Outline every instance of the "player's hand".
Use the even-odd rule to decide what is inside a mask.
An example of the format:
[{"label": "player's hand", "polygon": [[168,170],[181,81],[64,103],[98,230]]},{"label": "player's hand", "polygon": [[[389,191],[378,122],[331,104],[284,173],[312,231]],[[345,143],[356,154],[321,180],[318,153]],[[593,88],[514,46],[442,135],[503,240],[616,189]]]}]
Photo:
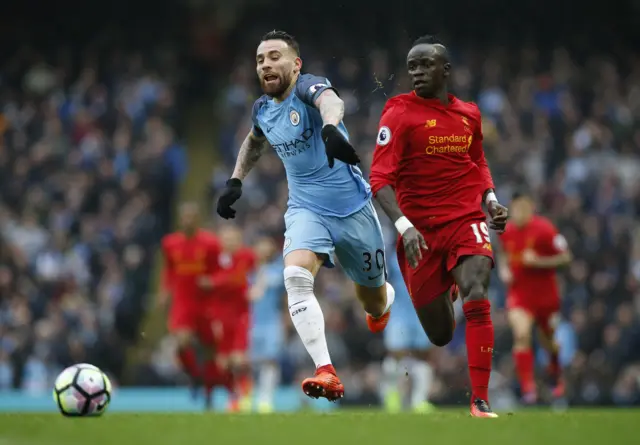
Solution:
[{"label": "player's hand", "polygon": [[360,163],[360,159],[352,146],[341,133],[335,125],[325,125],[322,129],[321,134],[325,147],[329,167],[333,168],[335,158],[347,164],[354,165]]},{"label": "player's hand", "polygon": [[197,284],[200,289],[205,291],[209,291],[213,289],[214,286],[211,277],[207,276],[199,276],[197,280]]},{"label": "player's hand", "polygon": [[411,268],[414,270],[422,259],[422,251],[427,251],[428,247],[424,238],[420,232],[415,227],[411,227],[406,230],[402,236],[405,253],[405,256]]},{"label": "player's hand", "polygon": [[231,178],[226,183],[225,188],[218,199],[217,206],[217,212],[223,219],[233,219],[236,214],[236,210],[231,207],[242,195],[242,183],[240,179],[236,178]]},{"label": "player's hand", "polygon": [[513,279],[513,275],[509,267],[504,267],[504,266],[498,268],[498,274],[500,279],[505,285],[509,285],[511,284]]},{"label": "player's hand", "polygon": [[507,222],[508,218],[508,209],[497,202],[493,201],[488,204],[488,210],[490,217],[489,227],[499,233],[503,233],[506,227]]},{"label": "player's hand", "polygon": [[165,309],[168,307],[171,297],[169,293],[167,292],[161,292],[156,299],[156,306],[161,309]]},{"label": "player's hand", "polygon": [[523,265],[529,267],[535,267],[538,263],[538,258],[539,258],[535,251],[531,249],[527,249],[523,251],[521,259]]}]

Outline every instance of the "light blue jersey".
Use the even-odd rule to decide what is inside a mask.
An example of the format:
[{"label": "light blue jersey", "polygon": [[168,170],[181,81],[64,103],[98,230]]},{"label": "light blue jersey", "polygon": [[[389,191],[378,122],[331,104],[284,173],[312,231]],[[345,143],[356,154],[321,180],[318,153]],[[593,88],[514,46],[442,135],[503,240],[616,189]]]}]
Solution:
[{"label": "light blue jersey", "polygon": [[[350,215],[364,207],[371,197],[370,186],[364,179],[360,169],[337,160],[333,168],[329,168],[321,133],[323,125],[322,118],[314,103],[320,94],[328,89],[333,89],[328,79],[310,74],[304,74],[299,76],[295,89],[283,102],[278,103],[267,96],[263,96],[255,102],[253,109],[254,134],[265,136],[284,164],[289,188],[289,208],[303,208],[322,215],[342,217]],[[338,127],[344,136],[348,139],[348,132],[342,122]]]},{"label": "light blue jersey", "polygon": [[[324,266],[334,267],[333,257],[335,253],[347,275],[356,283],[370,287],[379,287],[385,284],[384,261],[384,244],[379,222],[371,201],[372,193],[359,168],[336,160],[333,168],[329,168],[324,143],[321,136],[323,124],[321,115],[315,104],[316,99],[327,89],[335,90],[327,78],[307,74],[299,76],[293,92],[283,101],[278,103],[268,96],[263,96],[255,102],[252,115],[254,136],[265,136],[284,164],[288,181],[289,193],[288,211],[285,215],[286,232],[283,255],[295,250],[310,250],[326,258]],[[337,126],[347,139],[348,133],[342,122]]]},{"label": "light blue jersey", "polygon": [[262,266],[257,270],[256,280],[263,281],[264,293],[258,300],[253,303],[252,311],[251,354],[254,361],[277,360],[284,345],[284,328],[282,324],[282,305],[285,289],[282,277],[284,267],[284,263],[280,257]]}]

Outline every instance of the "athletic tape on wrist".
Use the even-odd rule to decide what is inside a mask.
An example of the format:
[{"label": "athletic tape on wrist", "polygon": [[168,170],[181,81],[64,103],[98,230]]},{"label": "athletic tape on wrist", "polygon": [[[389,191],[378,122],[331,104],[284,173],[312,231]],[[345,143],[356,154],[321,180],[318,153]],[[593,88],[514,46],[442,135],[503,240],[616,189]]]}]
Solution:
[{"label": "athletic tape on wrist", "polygon": [[414,227],[412,223],[404,216],[403,216],[397,219],[394,224],[398,232],[401,236],[410,228]]},{"label": "athletic tape on wrist", "polygon": [[497,198],[494,192],[489,192],[486,197],[485,200],[485,204],[488,205],[492,202],[497,202]]}]

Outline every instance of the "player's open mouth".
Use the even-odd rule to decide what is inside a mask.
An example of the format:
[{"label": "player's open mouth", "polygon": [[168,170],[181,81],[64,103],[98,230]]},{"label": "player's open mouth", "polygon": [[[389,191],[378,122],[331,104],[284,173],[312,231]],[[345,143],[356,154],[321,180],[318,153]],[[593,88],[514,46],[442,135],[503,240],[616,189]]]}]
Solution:
[{"label": "player's open mouth", "polygon": [[268,83],[273,82],[278,80],[278,78],[276,75],[268,74],[262,77],[265,83]]},{"label": "player's open mouth", "polygon": [[424,86],[428,84],[428,82],[424,80],[415,80],[413,84],[415,89],[417,89]]}]

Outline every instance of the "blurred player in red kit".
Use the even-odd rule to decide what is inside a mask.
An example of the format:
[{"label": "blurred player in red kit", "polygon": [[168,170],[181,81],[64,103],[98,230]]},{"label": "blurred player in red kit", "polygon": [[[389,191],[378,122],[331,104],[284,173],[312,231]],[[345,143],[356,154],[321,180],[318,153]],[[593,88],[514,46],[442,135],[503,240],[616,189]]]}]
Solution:
[{"label": "blurred player in red kit", "polygon": [[564,389],[558,357],[558,345],[553,341],[560,308],[560,297],[556,275],[557,269],[570,263],[572,256],[565,239],[548,219],[534,214],[534,202],[528,194],[520,191],[514,193],[510,207],[512,222],[500,237],[501,251],[498,257],[498,271],[501,279],[508,287],[507,305],[509,322],[514,336],[513,354],[524,403],[533,405],[537,400],[537,395],[535,379],[535,361],[532,349],[532,330],[536,324],[540,343],[550,354],[548,373],[553,385],[552,395],[557,399],[564,397]]},{"label": "blurred player in red kit", "polygon": [[488,389],[492,363],[494,336],[488,297],[489,278],[493,265],[492,251],[483,203],[487,206],[491,229],[501,232],[505,229],[508,211],[497,202],[491,175],[484,156],[480,112],[475,104],[463,101],[448,93],[447,83],[451,70],[447,49],[433,36],[425,36],[415,41],[407,56],[407,68],[415,90],[392,98],[386,104],[382,113],[370,178],[372,189],[378,202],[396,226],[401,239],[398,243],[398,258],[404,280],[423,328],[434,346],[444,346],[451,341],[455,326],[452,300],[461,295],[466,321],[466,341],[472,391],[470,409],[471,416],[489,418],[498,416],[489,408]]},{"label": "blurred player in red kit", "polygon": [[[162,289],[159,299],[159,304],[166,305],[171,299],[171,306],[169,314],[169,330],[177,340],[179,361],[191,380],[194,388],[204,381],[209,391],[217,382],[213,380],[217,374],[211,370],[216,367],[213,355],[215,344],[211,321],[207,316],[207,309],[214,303],[210,277],[219,271],[218,260],[221,253],[221,247],[216,237],[211,233],[201,229],[198,205],[189,201],[181,205],[179,212],[180,230],[165,236],[162,240],[162,251],[164,258]],[[195,348],[197,339],[205,346],[210,354],[204,369],[199,366]]]},{"label": "blurred player in red kit", "polygon": [[211,306],[208,316],[212,320],[217,347],[216,353],[219,367],[226,370],[226,383],[231,395],[229,410],[251,409],[251,373],[247,356],[249,341],[250,306],[248,277],[256,268],[257,259],[253,250],[243,245],[242,232],[237,226],[226,224],[218,232],[222,249],[218,259],[219,269],[212,277],[210,284],[214,292],[215,304]]}]

